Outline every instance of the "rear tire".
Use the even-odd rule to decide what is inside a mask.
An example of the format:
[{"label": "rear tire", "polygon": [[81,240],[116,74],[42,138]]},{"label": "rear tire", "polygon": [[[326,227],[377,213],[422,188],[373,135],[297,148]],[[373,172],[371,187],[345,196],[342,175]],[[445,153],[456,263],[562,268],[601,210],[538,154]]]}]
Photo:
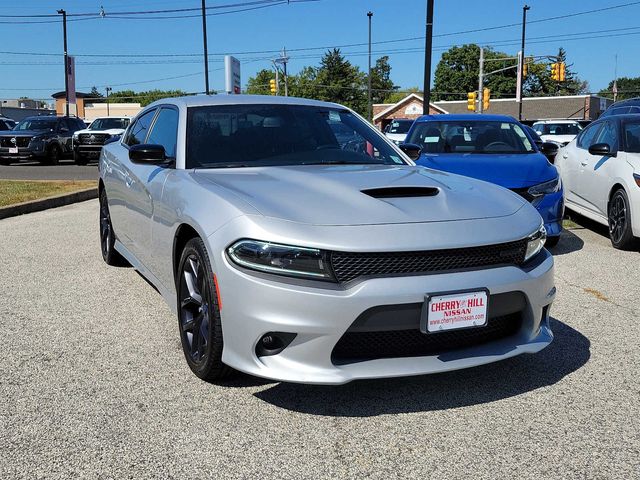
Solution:
[{"label": "rear tire", "polygon": [[188,241],[181,255],[176,280],[178,324],[182,347],[187,363],[194,374],[201,379],[207,381],[214,381],[225,379],[233,370],[222,362],[223,336],[218,298],[208,255],[204,243],[201,238],[197,237]]},{"label": "rear tire", "polygon": [[111,223],[106,191],[103,189],[100,194],[100,211],[99,215],[100,235],[100,243],[103,260],[110,266],[124,266],[128,265],[126,259],[115,250],[115,234]]},{"label": "rear tire", "polygon": [[631,218],[631,213],[629,201],[626,192],[621,187],[612,196],[608,206],[608,214],[609,234],[611,242],[614,248],[624,250],[632,249],[637,244],[637,239],[633,237]]}]

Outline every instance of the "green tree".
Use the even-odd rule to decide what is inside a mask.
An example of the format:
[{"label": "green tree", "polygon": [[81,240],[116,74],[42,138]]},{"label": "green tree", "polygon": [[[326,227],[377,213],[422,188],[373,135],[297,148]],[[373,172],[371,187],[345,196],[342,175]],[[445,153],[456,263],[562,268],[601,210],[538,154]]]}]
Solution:
[{"label": "green tree", "polygon": [[98,87],[94,86],[91,88],[90,95],[94,98],[102,98],[103,96],[97,88]]},{"label": "green tree", "polygon": [[[617,79],[617,87],[618,91],[617,100],[620,100],[640,96],[640,77],[621,77]],[[607,87],[599,92],[599,95],[613,99],[613,92],[614,80],[612,80]]]},{"label": "green tree", "polygon": [[318,88],[317,97],[320,100],[330,101],[340,103],[353,109],[362,114],[366,114],[367,108],[366,77],[364,73],[360,71],[358,67],[353,65],[341,54],[340,50],[336,48],[327,52],[322,58],[320,67],[316,70],[315,84]]},{"label": "green tree", "polygon": [[[557,60],[548,60],[536,63],[528,61],[528,73],[523,86],[523,91],[525,96],[573,95],[587,92],[589,88],[587,82],[579,79],[577,75],[573,70],[573,64],[567,64],[567,55],[564,49],[560,48],[557,55]],[[564,62],[566,67],[565,74],[565,82],[559,82],[551,78],[551,72],[550,63],[554,63],[557,61]]]},{"label": "green tree", "polygon": [[[480,47],[475,44],[468,44],[458,47],[453,47],[444,52],[435,70],[433,100],[449,100],[465,98],[467,92],[476,91],[478,87]],[[491,90],[491,97],[495,98],[503,96],[514,96],[516,87],[516,69],[512,68],[499,73],[493,74],[485,77],[485,86]],[[489,47],[484,47],[484,69],[485,73],[516,65],[516,61],[512,59],[505,53],[496,51]]]},{"label": "green tree", "polygon": [[246,90],[248,94],[269,95],[271,94],[270,89],[270,80],[275,79],[275,71],[267,69],[263,69],[259,71],[254,77],[250,77],[247,83],[247,90]]},{"label": "green tree", "polygon": [[372,98],[373,103],[383,103],[387,102],[387,98],[394,93],[394,91],[400,87],[395,85],[391,79],[391,67],[388,56],[384,56],[377,59],[375,65],[371,70]]},{"label": "green tree", "polygon": [[179,90],[158,90],[154,90],[139,92],[135,92],[132,90],[125,90],[114,92],[110,95],[110,103],[139,103],[144,107],[157,100],[170,97],[186,96],[186,92]]}]

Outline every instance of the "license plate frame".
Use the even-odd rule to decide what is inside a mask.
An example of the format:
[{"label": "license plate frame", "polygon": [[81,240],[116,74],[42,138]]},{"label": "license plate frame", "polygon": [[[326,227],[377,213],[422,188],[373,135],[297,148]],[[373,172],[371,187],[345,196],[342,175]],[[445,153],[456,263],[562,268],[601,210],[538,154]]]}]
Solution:
[{"label": "license plate frame", "polygon": [[19,152],[19,151],[18,147],[9,147],[9,154],[18,154]]},{"label": "license plate frame", "polygon": [[[420,321],[420,329],[422,333],[431,335],[446,332],[486,327],[488,323],[489,303],[490,294],[488,289],[483,287],[470,289],[430,293],[425,294]],[[469,307],[472,311],[468,314],[475,318],[463,321],[461,318],[467,315],[452,315],[448,317],[452,323],[435,323],[444,319],[439,314],[445,310],[440,310],[436,312],[431,312],[431,308],[432,302],[440,302],[469,300],[473,298],[483,301],[484,305],[480,306],[476,305]],[[483,313],[483,317],[477,317]]]}]

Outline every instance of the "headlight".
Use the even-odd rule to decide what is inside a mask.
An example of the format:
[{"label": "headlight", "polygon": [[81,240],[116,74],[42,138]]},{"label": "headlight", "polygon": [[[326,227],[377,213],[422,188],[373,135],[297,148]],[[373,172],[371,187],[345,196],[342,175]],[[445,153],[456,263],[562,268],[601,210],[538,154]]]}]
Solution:
[{"label": "headlight", "polygon": [[558,192],[561,188],[561,180],[559,174],[555,179],[533,186],[528,189],[528,193],[533,196],[541,196],[547,194]]},{"label": "headlight", "polygon": [[330,270],[327,252],[316,249],[292,246],[254,240],[240,240],[227,249],[228,256],[235,264],[254,270],[282,275],[327,280],[334,280],[333,275]]},{"label": "headlight", "polygon": [[547,236],[546,230],[543,224],[538,230],[528,237],[528,241],[525,256],[525,262],[533,257],[543,249]]}]

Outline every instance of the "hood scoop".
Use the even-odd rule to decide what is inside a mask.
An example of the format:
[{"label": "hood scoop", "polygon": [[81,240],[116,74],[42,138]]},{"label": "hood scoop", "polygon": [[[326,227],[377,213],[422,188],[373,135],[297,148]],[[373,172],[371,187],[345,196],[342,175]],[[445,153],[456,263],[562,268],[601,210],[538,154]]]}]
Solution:
[{"label": "hood scoop", "polygon": [[439,189],[434,187],[406,186],[392,186],[388,187],[383,187],[361,190],[361,192],[374,198],[381,199],[400,198],[423,197],[430,197],[435,196],[439,193]]}]

